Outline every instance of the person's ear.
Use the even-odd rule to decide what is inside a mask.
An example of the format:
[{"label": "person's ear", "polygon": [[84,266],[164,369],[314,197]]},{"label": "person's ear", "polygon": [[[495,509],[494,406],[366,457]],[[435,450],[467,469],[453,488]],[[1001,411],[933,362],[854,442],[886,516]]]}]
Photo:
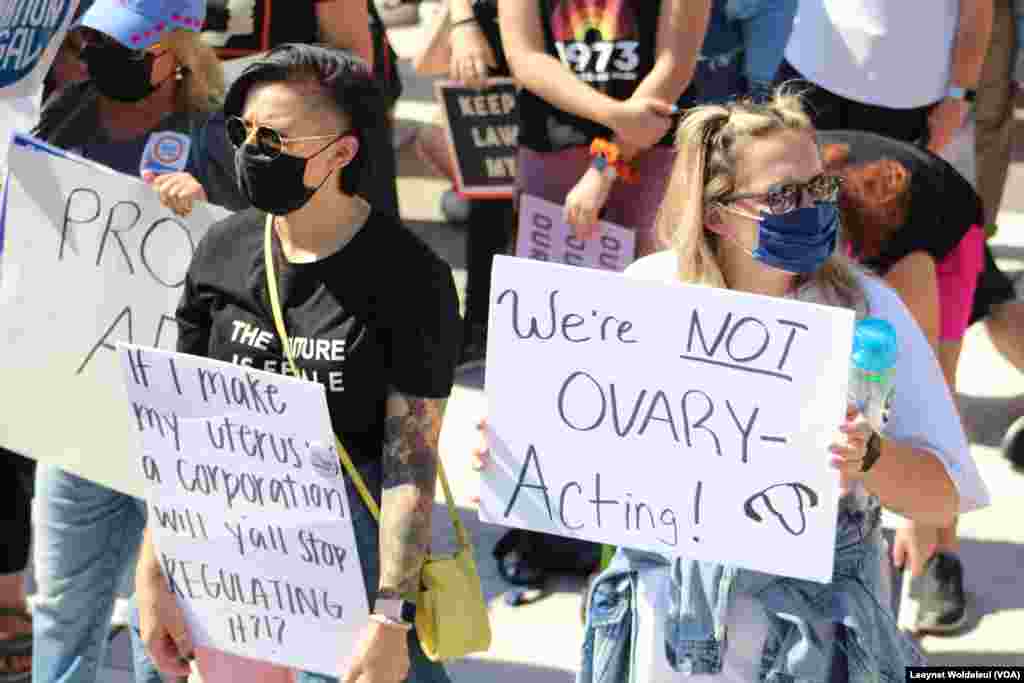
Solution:
[{"label": "person's ear", "polygon": [[338,140],[333,153],[334,158],[332,161],[338,163],[339,167],[343,168],[347,166],[354,160],[358,153],[360,148],[360,143],[358,138],[353,135],[346,135]]},{"label": "person's ear", "polygon": [[705,207],[704,218],[704,224],[705,228],[718,234],[723,234],[727,231],[723,221],[722,213],[720,207],[715,204]]}]

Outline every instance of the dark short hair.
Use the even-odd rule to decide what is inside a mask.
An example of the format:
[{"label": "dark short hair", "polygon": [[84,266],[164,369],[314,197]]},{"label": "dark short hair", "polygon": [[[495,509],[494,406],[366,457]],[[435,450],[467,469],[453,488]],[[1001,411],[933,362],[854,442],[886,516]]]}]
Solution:
[{"label": "dark short hair", "polygon": [[390,146],[385,126],[386,100],[367,63],[349,51],[322,45],[298,44],[288,43],[275,47],[263,58],[249,65],[231,85],[225,97],[224,112],[226,116],[240,116],[250,89],[256,84],[304,80],[318,83],[322,86],[325,98],[350,120],[352,131],[360,141],[360,148],[355,158],[341,173],[340,188],[345,193],[354,194],[367,187],[373,180],[373,151],[383,144]]}]

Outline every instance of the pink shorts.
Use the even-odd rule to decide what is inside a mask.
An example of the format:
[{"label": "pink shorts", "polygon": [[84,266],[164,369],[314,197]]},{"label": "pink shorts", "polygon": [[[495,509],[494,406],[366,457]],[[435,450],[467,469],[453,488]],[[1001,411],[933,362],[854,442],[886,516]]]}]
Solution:
[{"label": "pink shorts", "polygon": [[[634,184],[616,182],[604,207],[603,219],[633,230],[636,234],[636,259],[669,247],[656,235],[655,220],[670,178],[675,158],[675,148],[655,145],[638,159],[639,182]],[[518,184],[521,191],[560,205],[565,203],[566,197],[593,163],[587,146],[576,146],[556,152],[540,153],[525,147],[519,147],[518,166]]]},{"label": "pink shorts", "polygon": [[984,266],[984,244],[987,236],[980,226],[972,226],[953,250],[937,266],[937,275],[940,311],[940,341],[954,342],[962,340],[968,326],[979,276]]},{"label": "pink shorts", "polygon": [[262,683],[295,683],[296,678],[293,670],[266,662],[244,658],[208,648],[196,647],[196,664],[202,683],[230,683],[234,681],[258,681]]}]

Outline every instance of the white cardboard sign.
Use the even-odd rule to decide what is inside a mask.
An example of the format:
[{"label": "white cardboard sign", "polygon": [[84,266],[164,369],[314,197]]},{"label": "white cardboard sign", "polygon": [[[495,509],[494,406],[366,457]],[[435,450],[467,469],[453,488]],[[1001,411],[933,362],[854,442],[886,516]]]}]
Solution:
[{"label": "white cardboard sign", "polygon": [[0,4],[0,177],[6,161],[9,141],[13,133],[27,131],[36,124],[39,114],[44,79],[71,23],[78,5],[78,0],[48,0],[44,2],[29,0],[3,0]]},{"label": "white cardboard sign", "polygon": [[143,343],[166,349],[175,349],[177,330],[174,314],[195,247],[210,225],[229,214],[221,208],[199,203],[187,218],[179,218],[161,205],[155,192],[139,180],[97,166],[22,145],[12,145],[0,257],[0,317],[3,321],[0,361],[0,445],[129,494],[142,496],[144,482],[131,465],[135,449],[114,347],[117,341]]},{"label": "white cardboard sign", "polygon": [[837,514],[838,472],[828,467],[828,450],[843,419],[854,318],[853,311],[719,289],[635,280],[611,273],[500,256],[494,262],[488,342],[486,389],[489,405],[489,438],[494,465],[482,477],[480,517],[487,522],[673,555],[721,562],[775,574],[826,582],[831,580]]},{"label": "white cardboard sign", "polygon": [[515,255],[536,260],[614,271],[623,271],[635,259],[635,235],[631,230],[607,221],[599,221],[600,237],[586,241],[575,238],[572,227],[563,220],[563,206],[524,193],[520,198],[519,211],[519,225],[516,243]]},{"label": "white cardboard sign", "polygon": [[139,444],[133,466],[146,481],[146,499],[158,557],[169,586],[183,608],[194,643],[241,656],[337,677],[369,619],[366,591],[323,386],[228,363],[133,345],[117,344],[128,400],[122,407],[130,419],[134,439]]}]

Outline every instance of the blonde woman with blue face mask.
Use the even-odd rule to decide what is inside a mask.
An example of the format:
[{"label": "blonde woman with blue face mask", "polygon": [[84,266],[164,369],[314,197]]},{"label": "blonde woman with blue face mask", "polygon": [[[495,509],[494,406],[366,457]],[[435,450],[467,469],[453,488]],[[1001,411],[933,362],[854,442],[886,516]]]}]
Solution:
[{"label": "blonde woman with blue face mask", "polygon": [[[699,681],[767,681],[778,675],[814,682],[903,679],[905,666],[923,664],[923,655],[914,643],[898,631],[888,603],[880,511],[883,506],[916,521],[942,525],[958,514],[989,504],[988,493],[975,468],[941,370],[925,338],[896,294],[879,280],[857,269],[839,253],[838,180],[824,173],[815,133],[797,98],[778,95],[764,105],[701,106],[689,111],[675,136],[677,156],[657,225],[673,248],[635,261],[625,274],[639,279],[685,283],[849,308],[891,322],[901,342],[896,374],[900,381],[884,431],[877,434],[852,406],[834,444],[820,457],[839,472],[841,484],[833,581],[825,584],[764,574],[719,564],[620,549],[590,591],[580,683],[669,682],[697,676]],[[477,467],[488,467],[489,459],[482,449],[476,453]],[[627,630],[620,621],[629,615],[635,620]]]}]

